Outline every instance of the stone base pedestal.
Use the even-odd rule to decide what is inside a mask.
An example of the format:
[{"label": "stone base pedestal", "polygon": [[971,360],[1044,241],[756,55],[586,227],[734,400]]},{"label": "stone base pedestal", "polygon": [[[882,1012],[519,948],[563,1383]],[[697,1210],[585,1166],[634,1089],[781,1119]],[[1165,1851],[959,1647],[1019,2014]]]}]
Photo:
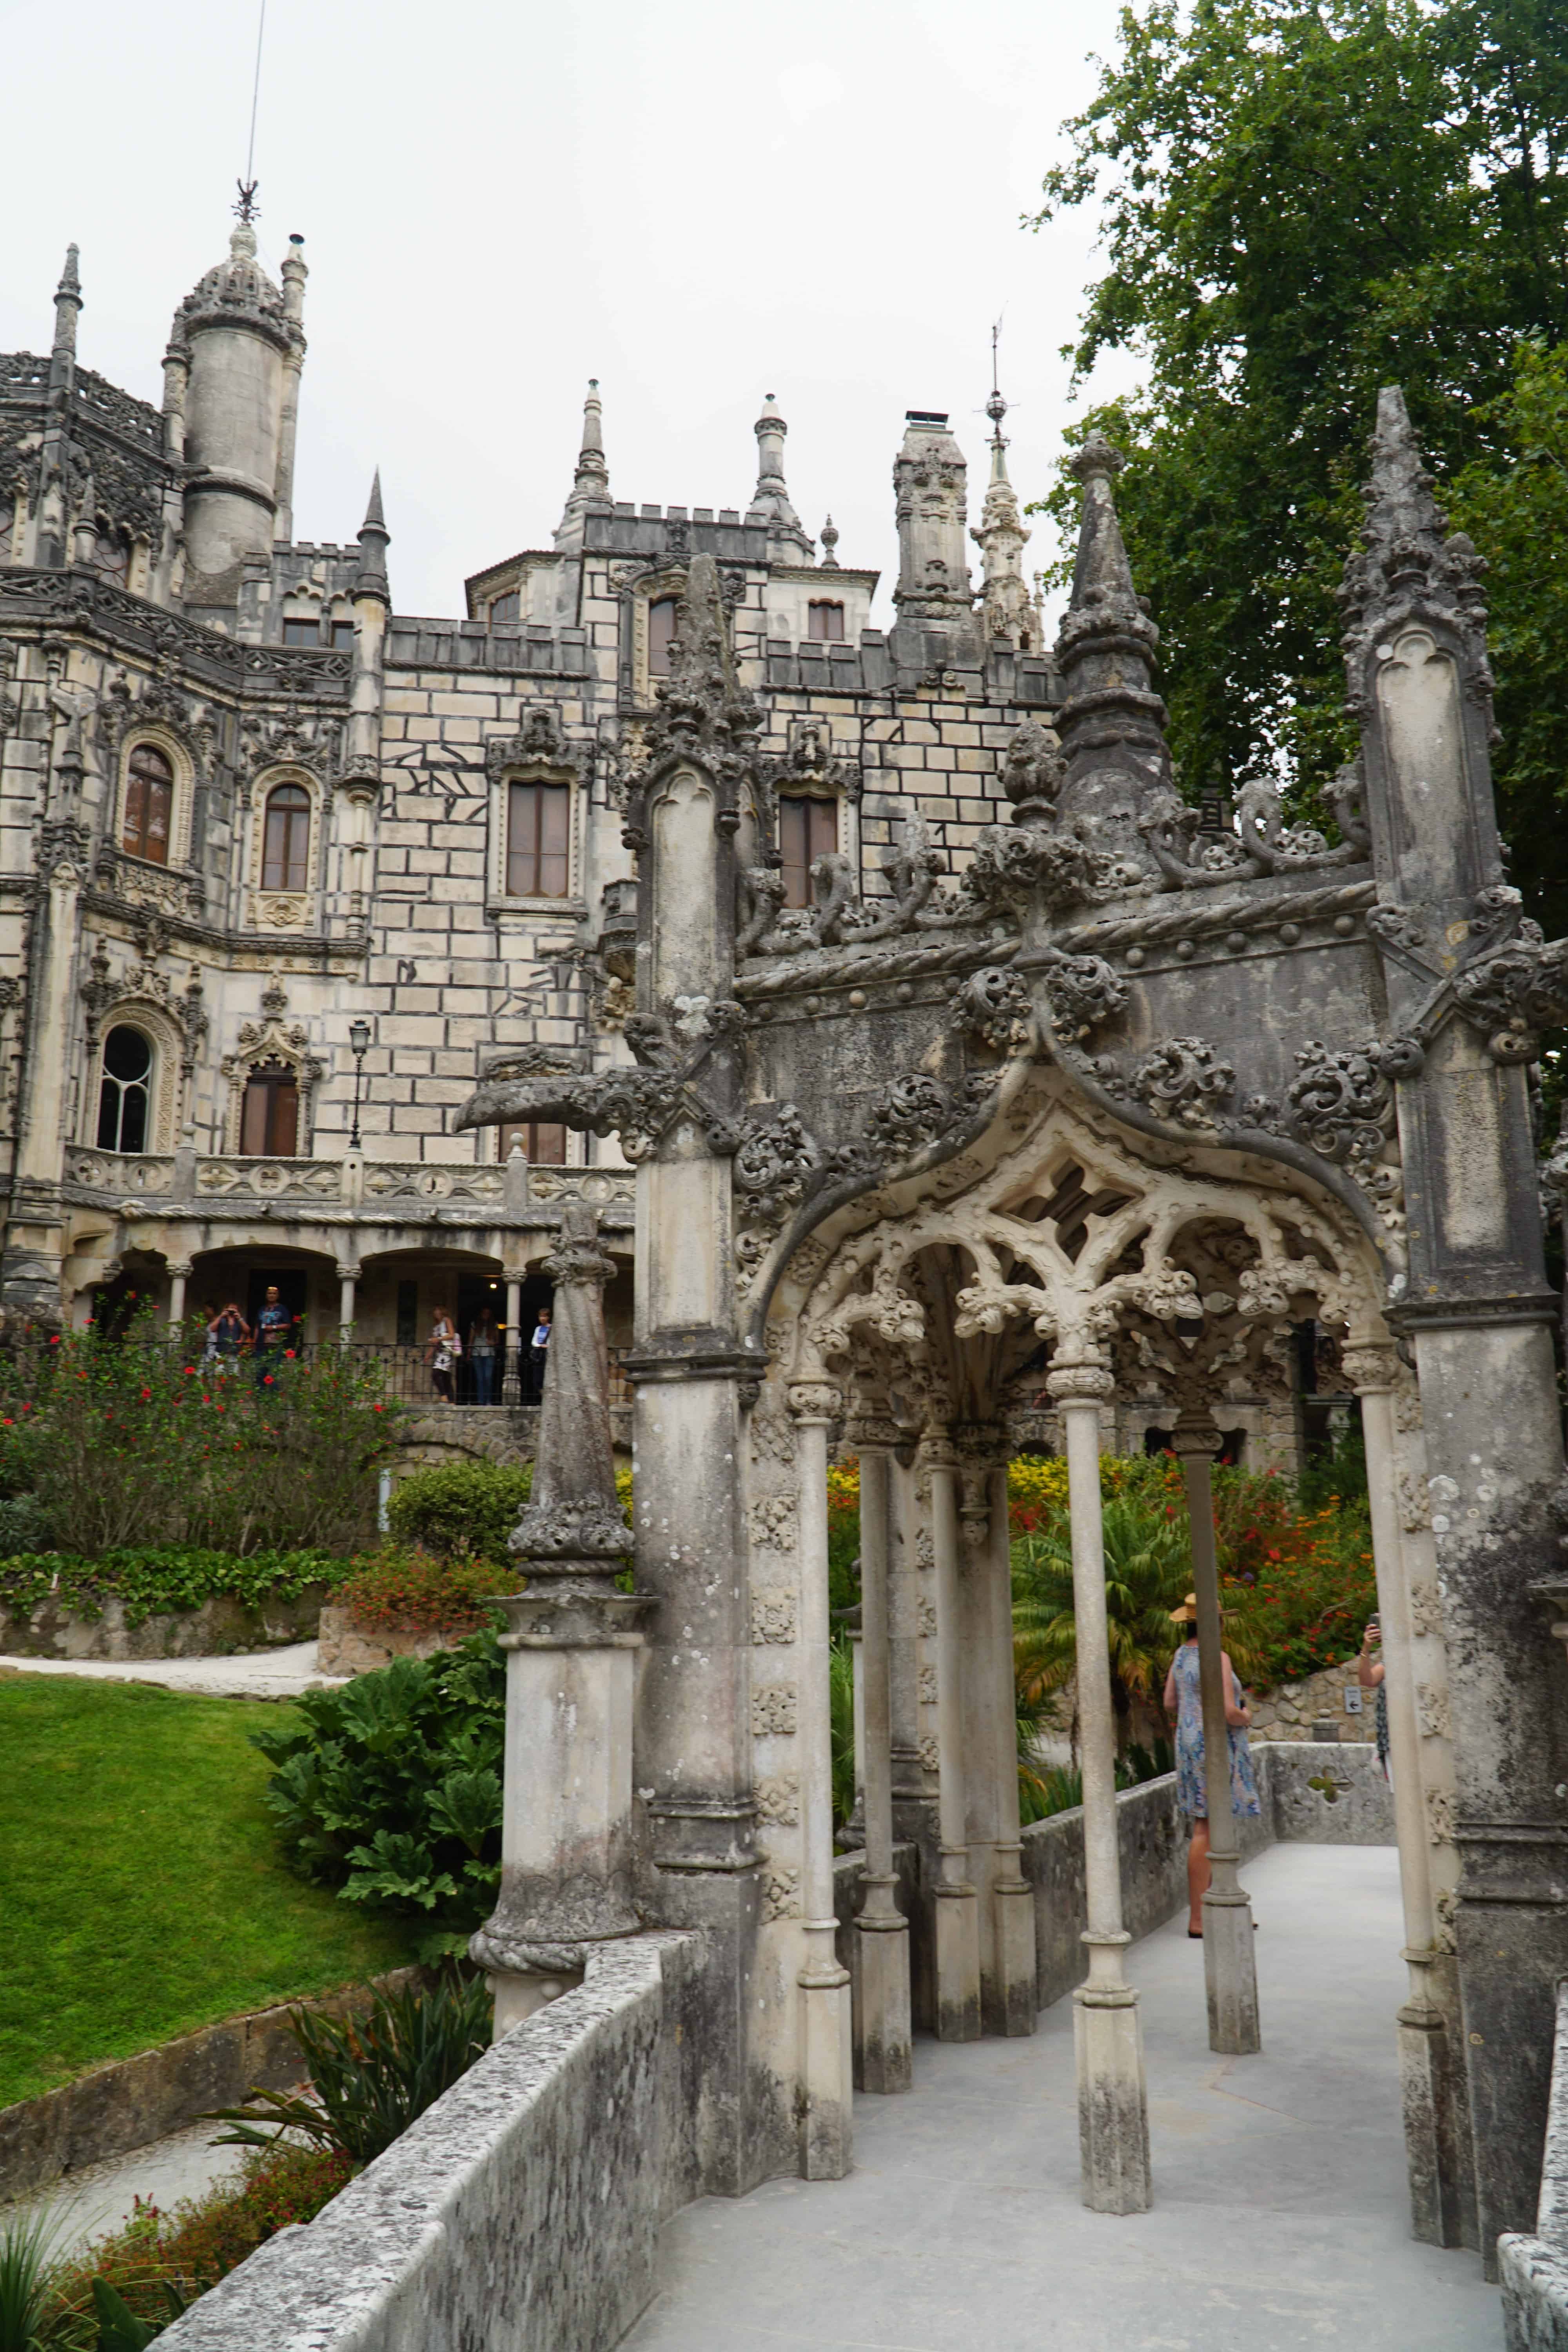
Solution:
[{"label": "stone base pedestal", "polygon": [[1455,2049],[1443,2010],[1432,1998],[1431,1972],[1416,1964],[1412,1977],[1428,1977],[1426,1994],[1415,1991],[1397,2016],[1403,2123],[1412,2207],[1412,2234],[1417,2242],[1446,2247],[1477,2243],[1472,2189],[1465,2159],[1468,2154],[1462,2063]]},{"label": "stone base pedestal", "polygon": [[491,1972],[487,1978],[494,2000],[493,2041],[498,2042],[541,2009],[583,1982],[583,1972],[563,1971],[556,1975],[514,1974],[510,1972]]},{"label": "stone base pedestal", "polygon": [[1034,1891],[1020,1875],[1000,1881],[993,1895],[1001,2029],[1004,2035],[1016,2038],[1033,2035],[1037,2027],[1037,1968]]},{"label": "stone base pedestal", "polygon": [[1261,2049],[1254,1929],[1249,1900],[1244,1892],[1225,1895],[1211,1888],[1204,1896],[1202,1908],[1205,1984],[1211,2050],[1229,2054],[1254,2054]]},{"label": "stone base pedestal", "polygon": [[912,2080],[910,1941],[906,1921],[897,1916],[889,1919],[862,1916],[856,1921],[858,2010],[854,2082],[857,2090],[892,2095],[910,2089]]},{"label": "stone base pedestal", "polygon": [[1152,2179],[1140,2020],[1135,1991],[1127,1988],[1100,1990],[1086,1984],[1073,1994],[1083,2202],[1089,2210],[1122,2215],[1148,2210],[1152,2202]]},{"label": "stone base pedestal", "polygon": [[975,1888],[967,1882],[938,1885],[933,1905],[936,1989],[936,2039],[946,2042],[976,2042],[982,2035],[978,1901]]},{"label": "stone base pedestal", "polygon": [[[848,1973],[835,1963],[819,1963],[802,1971],[800,1979],[800,2171],[805,2179],[834,2179],[845,2177],[851,2168],[853,2073],[851,1998]],[[826,1922],[829,1952],[834,1922]]]}]

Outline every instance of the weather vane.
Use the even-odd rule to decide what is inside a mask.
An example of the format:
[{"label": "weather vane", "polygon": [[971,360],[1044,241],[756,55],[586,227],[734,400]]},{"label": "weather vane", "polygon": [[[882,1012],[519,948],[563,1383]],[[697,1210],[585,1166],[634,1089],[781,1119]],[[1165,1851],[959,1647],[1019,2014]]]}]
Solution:
[{"label": "weather vane", "polygon": [[259,208],[255,200],[258,180],[237,180],[238,200],[232,209],[242,224],[249,224],[259,216]]},{"label": "weather vane", "polygon": [[984,411],[993,422],[996,437],[1000,438],[1002,423],[1009,406],[999,391],[999,362],[998,348],[1003,321],[1000,316],[990,330],[993,355],[993,389]]}]

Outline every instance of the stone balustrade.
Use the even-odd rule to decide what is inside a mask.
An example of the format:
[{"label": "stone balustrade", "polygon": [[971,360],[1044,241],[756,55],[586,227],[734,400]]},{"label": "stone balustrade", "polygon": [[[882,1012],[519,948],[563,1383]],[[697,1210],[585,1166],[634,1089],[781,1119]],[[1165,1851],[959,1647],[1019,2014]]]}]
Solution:
[{"label": "stone balustrade", "polygon": [[404,1212],[441,1204],[493,1211],[500,1221],[520,1211],[555,1207],[568,1199],[582,1199],[603,1210],[633,1209],[636,1176],[631,1170],[458,1164],[434,1162],[331,1160],[205,1155],[195,1157],[187,1190],[181,1188],[175,1154],[122,1154],[73,1145],[65,1154],[64,1181],[69,1189],[114,1201],[145,1199],[216,1208],[230,1204],[240,1210],[279,1202],[305,1208],[320,1205],[348,1208],[381,1223]]}]

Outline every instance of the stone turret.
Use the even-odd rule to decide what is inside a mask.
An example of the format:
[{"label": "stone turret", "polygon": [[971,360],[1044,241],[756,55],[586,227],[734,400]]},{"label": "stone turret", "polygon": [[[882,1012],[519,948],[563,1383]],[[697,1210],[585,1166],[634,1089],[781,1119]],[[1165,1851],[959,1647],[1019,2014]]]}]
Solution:
[{"label": "stone turret", "polygon": [[982,606],[984,635],[988,644],[1027,651],[1037,649],[1041,641],[1041,616],[1030,595],[1022,569],[1022,551],[1031,535],[1022,524],[1016,493],[1006,470],[1006,442],[1001,429],[1008,404],[994,387],[985,407],[993,424],[990,478],[979,527],[969,534],[981,550],[983,572]]},{"label": "stone turret", "polygon": [[42,488],[37,540],[37,560],[41,566],[60,566],[68,561],[70,536],[68,506],[67,436],[75,382],[78,320],[82,305],[79,271],[79,248],[74,243],[68,247],[64,268],[55,297],[56,321],[51,350],[40,472]]},{"label": "stone turret", "polygon": [[597,379],[590,379],[584,406],[582,439],[572,487],[553,541],[558,550],[574,554],[582,552],[584,520],[589,512],[605,514],[613,512],[608,468],[603,441],[602,407]]},{"label": "stone turret", "polygon": [[788,428],[777,407],[774,394],[768,393],[754,428],[758,447],[758,477],[753,496],[745,516],[747,524],[765,526],[770,541],[785,562],[800,557],[810,562],[815,551],[811,539],[805,531],[790,499],[784,471],[784,448]]},{"label": "stone turret", "polygon": [[965,665],[978,660],[979,649],[966,551],[966,463],[942,413],[908,412],[904,441],[893,468],[900,570],[893,601],[899,609],[898,635],[909,659],[923,663],[944,658]]},{"label": "stone turret", "polygon": [[196,608],[231,608],[237,601],[240,568],[246,556],[268,553],[282,522],[287,529],[291,486],[294,414],[305,344],[301,322],[305,268],[299,240],[293,240],[281,289],[259,268],[254,223],[243,218],[232,231],[228,258],[205,273],[175,314],[165,371],[175,378],[176,406],[183,410],[184,457],[199,469],[185,495],[186,604]]}]

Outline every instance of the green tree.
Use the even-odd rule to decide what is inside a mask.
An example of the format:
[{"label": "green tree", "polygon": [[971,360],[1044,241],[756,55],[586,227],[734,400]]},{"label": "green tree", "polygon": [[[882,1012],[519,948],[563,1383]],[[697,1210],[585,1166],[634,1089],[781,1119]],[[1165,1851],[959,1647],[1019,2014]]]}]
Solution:
[{"label": "green tree", "polygon": [[[1436,9],[1419,0],[1152,0],[1121,15],[1120,48],[1088,110],[1067,126],[1072,155],[1047,175],[1037,226],[1091,200],[1101,205],[1106,271],[1091,289],[1073,356],[1080,380],[1104,351],[1127,348],[1148,362],[1144,389],[1085,416],[1132,453],[1117,494],[1132,564],[1162,629],[1172,741],[1189,790],[1266,766],[1284,773],[1302,804],[1349,751],[1333,592],[1355,530],[1377,386],[1399,381],[1435,467],[1462,478],[1465,520],[1498,572],[1501,802],[1523,885],[1546,899],[1545,919],[1561,929],[1568,903],[1552,814],[1568,768],[1568,638],[1531,659],[1525,614],[1552,601],[1564,551],[1552,472],[1524,451],[1543,390],[1519,352],[1526,337],[1562,380],[1557,347],[1568,337],[1568,15],[1557,0],[1469,0]],[[1045,504],[1068,523],[1076,497],[1065,478]]]},{"label": "green tree", "polygon": [[[1191,1552],[1184,1513],[1130,1496],[1106,1501],[1103,1522],[1111,1685],[1120,1754],[1132,1738],[1134,1701],[1163,1718],[1160,1696],[1177,1636],[1170,1616],[1192,1584]],[[1020,1712],[1066,1686],[1077,1669],[1076,1628],[1069,1520],[1065,1513],[1045,1528],[1016,1539],[1013,1547],[1015,1666]]]}]

